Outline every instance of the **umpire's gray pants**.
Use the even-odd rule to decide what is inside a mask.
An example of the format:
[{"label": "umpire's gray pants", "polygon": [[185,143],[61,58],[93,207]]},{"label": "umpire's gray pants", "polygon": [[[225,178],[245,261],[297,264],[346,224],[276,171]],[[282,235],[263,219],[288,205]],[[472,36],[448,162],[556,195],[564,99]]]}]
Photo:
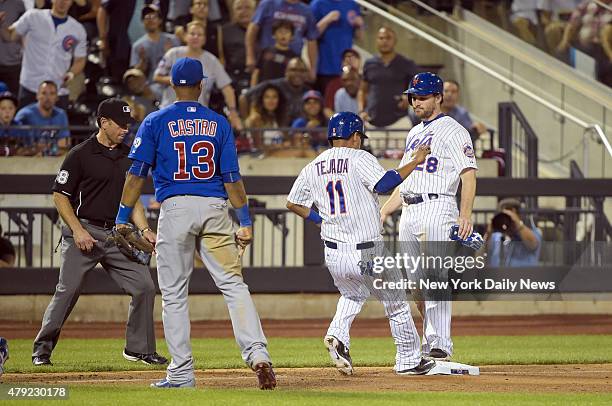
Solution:
[{"label": "umpire's gray pants", "polygon": [[55,293],[43,316],[42,326],[35,340],[32,356],[50,356],[58,341],[62,326],[78,300],[83,279],[86,273],[100,263],[121,289],[132,297],[129,309],[126,333],[126,350],[137,353],[148,354],[156,351],[153,314],[155,295],[155,287],[148,268],[127,259],[112,241],[106,241],[109,231],[103,228],[87,224],[82,224],[97,242],[90,253],[81,251],[76,245],[68,227],[63,227],[61,251],[62,262],[58,282]]},{"label": "umpire's gray pants", "polygon": [[241,263],[234,238],[233,225],[228,213],[227,202],[220,198],[192,196],[175,196],[165,200],[161,206],[156,247],[159,285],[162,296],[162,313],[165,337],[172,360],[167,370],[167,379],[173,383],[179,383],[194,379],[192,351],[190,341],[190,323],[188,305],[188,287],[194,264],[194,255],[196,249],[217,286],[223,295],[229,311],[235,337],[242,354],[243,360],[251,367],[262,361],[270,362],[266,341],[259,318],[247,286],[243,281]]}]

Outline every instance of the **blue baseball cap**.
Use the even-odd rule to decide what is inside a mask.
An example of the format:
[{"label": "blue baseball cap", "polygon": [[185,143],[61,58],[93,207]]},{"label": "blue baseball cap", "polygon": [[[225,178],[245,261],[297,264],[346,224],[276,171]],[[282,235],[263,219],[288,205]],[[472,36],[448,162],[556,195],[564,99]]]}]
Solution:
[{"label": "blue baseball cap", "polygon": [[207,78],[203,72],[203,66],[199,60],[184,57],[177,60],[172,67],[171,72],[171,81],[174,86],[193,86],[200,82],[203,79]]}]

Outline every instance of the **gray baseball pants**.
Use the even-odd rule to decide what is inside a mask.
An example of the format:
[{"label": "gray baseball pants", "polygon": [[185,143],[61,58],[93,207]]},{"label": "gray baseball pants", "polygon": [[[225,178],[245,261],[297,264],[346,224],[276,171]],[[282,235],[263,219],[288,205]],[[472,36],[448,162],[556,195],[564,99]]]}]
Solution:
[{"label": "gray baseball pants", "polygon": [[165,337],[172,360],[167,369],[167,378],[170,382],[179,384],[194,379],[194,372],[192,352],[190,341],[190,323],[188,305],[188,287],[194,264],[194,254],[197,250],[212,278],[223,295],[228,308],[236,341],[240,349],[243,359],[251,368],[260,362],[271,362],[267,349],[267,342],[262,329],[259,317],[247,286],[243,280],[241,263],[234,237],[233,225],[228,212],[227,201],[221,198],[183,195],[167,198],[161,205],[156,248],[157,252],[158,280],[162,298],[162,313]]},{"label": "gray baseball pants", "polygon": [[58,282],[55,293],[44,314],[41,328],[34,342],[32,356],[50,356],[58,341],[62,326],[78,300],[83,279],[87,273],[100,263],[120,288],[132,297],[129,309],[126,331],[126,350],[147,355],[156,351],[153,314],[156,291],[148,267],[134,262],[126,258],[112,241],[106,241],[111,230],[83,223],[84,227],[97,242],[89,253],[81,251],[76,245],[69,227],[62,228],[61,264]]}]

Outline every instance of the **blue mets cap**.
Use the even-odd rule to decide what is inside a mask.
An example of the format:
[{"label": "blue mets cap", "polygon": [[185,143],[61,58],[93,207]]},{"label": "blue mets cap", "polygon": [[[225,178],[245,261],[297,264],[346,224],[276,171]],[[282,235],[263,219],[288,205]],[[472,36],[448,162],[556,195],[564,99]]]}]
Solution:
[{"label": "blue mets cap", "polygon": [[207,78],[203,72],[203,66],[199,60],[184,57],[177,60],[172,67],[171,72],[171,81],[174,86],[193,86],[200,82],[203,79]]}]

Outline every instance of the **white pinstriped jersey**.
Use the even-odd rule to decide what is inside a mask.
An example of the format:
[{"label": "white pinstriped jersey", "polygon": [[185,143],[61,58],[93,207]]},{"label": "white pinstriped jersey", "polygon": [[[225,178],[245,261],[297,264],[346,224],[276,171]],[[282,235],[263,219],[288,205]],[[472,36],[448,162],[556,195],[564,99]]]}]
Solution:
[{"label": "white pinstriped jersey", "polygon": [[295,182],[287,199],[291,203],[309,207],[316,205],[323,220],[321,227],[321,237],[325,240],[343,243],[357,243],[380,240],[382,231],[380,219],[378,195],[373,191],[375,185],[384,175],[385,171],[374,156],[364,150],[342,147],[334,147],[324,152],[303,168]]},{"label": "white pinstriped jersey", "polygon": [[408,163],[414,150],[420,145],[429,144],[431,148],[431,153],[423,164],[419,165],[400,186],[400,195],[411,194],[435,193],[446,195],[456,195],[461,173],[465,168],[477,168],[472,142],[468,131],[455,120],[447,116],[442,116],[426,123],[422,122],[410,130],[407,137],[405,152],[400,164],[400,167]]}]

